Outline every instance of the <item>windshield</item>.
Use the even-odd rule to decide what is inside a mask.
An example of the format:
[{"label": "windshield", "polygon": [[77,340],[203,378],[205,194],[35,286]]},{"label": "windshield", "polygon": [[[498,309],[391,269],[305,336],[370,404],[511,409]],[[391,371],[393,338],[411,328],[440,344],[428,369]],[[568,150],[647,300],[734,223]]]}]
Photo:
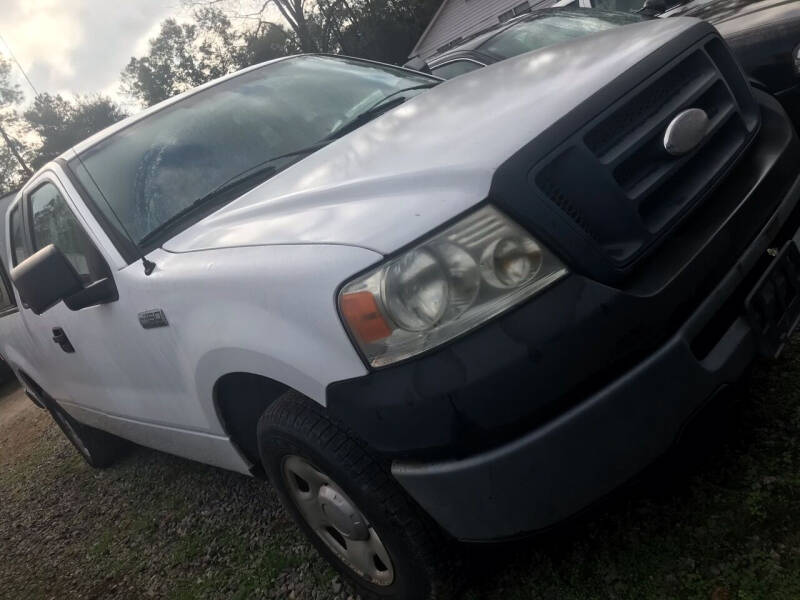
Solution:
[{"label": "windshield", "polygon": [[252,186],[303,158],[321,146],[321,142],[351,128],[355,118],[360,125],[367,121],[360,116],[388,96],[401,97],[400,90],[416,88],[401,95],[422,93],[420,86],[430,86],[439,80],[389,66],[348,59],[319,56],[301,56],[273,63],[238,76],[190,96],[135,123],[95,145],[70,162],[70,167],[94,202],[112,226],[119,228],[119,220],[136,243],[150,242],[151,234],[166,224],[170,226],[199,199],[212,203],[232,199],[245,188],[237,188],[235,194],[214,195],[239,176],[279,156],[260,180],[250,181]]},{"label": "windshield", "polygon": [[522,21],[500,32],[479,47],[479,51],[499,59],[504,59],[561,42],[643,20],[641,16],[622,13],[599,12],[594,10],[583,13],[571,13],[563,12]]}]

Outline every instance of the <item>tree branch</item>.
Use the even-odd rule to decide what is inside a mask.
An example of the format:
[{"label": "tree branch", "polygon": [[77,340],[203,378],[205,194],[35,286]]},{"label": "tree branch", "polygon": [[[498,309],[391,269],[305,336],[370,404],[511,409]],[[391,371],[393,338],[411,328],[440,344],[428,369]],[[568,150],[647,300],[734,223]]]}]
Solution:
[{"label": "tree branch", "polygon": [[0,137],[2,137],[12,154],[26,175],[28,177],[32,176],[33,172],[28,166],[21,155],[18,151],[12,139],[8,135],[0,123]]}]

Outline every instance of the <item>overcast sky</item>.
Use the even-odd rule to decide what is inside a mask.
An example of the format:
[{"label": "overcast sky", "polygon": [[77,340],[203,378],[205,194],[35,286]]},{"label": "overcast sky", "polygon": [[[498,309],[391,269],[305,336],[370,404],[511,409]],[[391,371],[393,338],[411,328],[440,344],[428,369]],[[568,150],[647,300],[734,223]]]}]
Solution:
[{"label": "overcast sky", "polygon": [[[157,33],[159,23],[165,18],[184,14],[179,0],[0,0],[0,34],[11,48],[38,90],[65,94],[101,92],[117,96],[119,75],[132,55],[140,55],[147,50],[147,41]],[[29,95],[31,91],[19,76],[18,81]],[[0,52],[8,57],[8,50],[0,41]]]}]

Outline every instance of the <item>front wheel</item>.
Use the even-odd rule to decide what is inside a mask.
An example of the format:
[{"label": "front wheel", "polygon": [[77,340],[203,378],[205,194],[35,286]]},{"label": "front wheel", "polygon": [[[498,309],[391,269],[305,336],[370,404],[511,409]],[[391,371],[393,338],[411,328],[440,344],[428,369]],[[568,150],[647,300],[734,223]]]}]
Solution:
[{"label": "front wheel", "polygon": [[272,404],[261,417],[258,428],[260,454],[266,470],[284,505],[306,535],[325,558],[367,598],[422,600],[447,597],[451,582],[452,545],[429,518],[419,510],[382,465],[361,442],[329,418],[321,407],[296,392],[288,392]]}]

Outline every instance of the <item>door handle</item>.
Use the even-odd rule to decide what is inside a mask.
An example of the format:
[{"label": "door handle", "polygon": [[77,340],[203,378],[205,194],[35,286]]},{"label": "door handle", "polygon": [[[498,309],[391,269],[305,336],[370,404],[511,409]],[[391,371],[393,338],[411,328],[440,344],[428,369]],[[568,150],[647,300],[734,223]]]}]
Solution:
[{"label": "door handle", "polygon": [[75,350],[63,329],[59,327],[55,327],[52,331],[53,335],[53,341],[61,347],[64,352],[69,353],[74,353]]}]

